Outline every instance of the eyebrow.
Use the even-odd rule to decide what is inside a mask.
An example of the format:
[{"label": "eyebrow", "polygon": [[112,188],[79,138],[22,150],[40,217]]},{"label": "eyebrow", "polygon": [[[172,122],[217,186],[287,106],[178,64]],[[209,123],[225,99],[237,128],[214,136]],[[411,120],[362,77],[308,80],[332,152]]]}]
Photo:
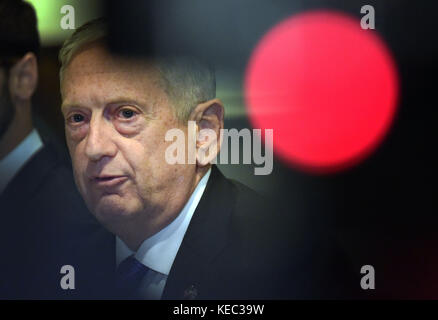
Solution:
[{"label": "eyebrow", "polygon": [[61,104],[61,112],[63,113],[67,110],[77,108],[86,108],[84,107],[79,104],[72,103],[64,104],[65,103]]},{"label": "eyebrow", "polygon": [[[121,97],[116,97],[104,103],[105,107],[107,106],[118,105],[132,105],[142,109],[144,112],[148,113],[152,113],[152,108],[153,104],[151,103],[145,103],[136,101],[131,98]],[[82,108],[89,109],[89,108],[84,106],[79,103],[73,103],[75,102],[71,103],[63,103],[61,106],[61,111],[63,112],[69,109],[80,108],[78,109]]]},{"label": "eyebrow", "polygon": [[140,107],[149,108],[149,106],[147,104],[130,99],[126,98],[114,98],[116,99],[112,99],[105,104],[106,106],[113,105],[121,105],[125,104],[130,105],[134,105]]}]

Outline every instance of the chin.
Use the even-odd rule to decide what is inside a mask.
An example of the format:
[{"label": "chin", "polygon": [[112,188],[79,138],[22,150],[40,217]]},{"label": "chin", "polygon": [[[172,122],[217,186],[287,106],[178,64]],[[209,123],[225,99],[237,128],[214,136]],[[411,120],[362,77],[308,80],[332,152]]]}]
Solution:
[{"label": "chin", "polygon": [[136,216],[140,210],[137,205],[120,197],[117,195],[103,196],[95,205],[93,211],[97,219],[104,225],[119,223],[129,220]]}]

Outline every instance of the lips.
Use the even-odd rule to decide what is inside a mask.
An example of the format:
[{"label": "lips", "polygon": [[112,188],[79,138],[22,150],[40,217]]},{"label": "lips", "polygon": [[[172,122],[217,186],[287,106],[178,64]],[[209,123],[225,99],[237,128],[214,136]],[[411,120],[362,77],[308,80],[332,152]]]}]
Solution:
[{"label": "lips", "polygon": [[126,176],[111,176],[107,175],[109,176],[98,176],[94,177],[91,179],[92,183],[99,187],[104,187],[106,188],[119,186],[129,178]]}]

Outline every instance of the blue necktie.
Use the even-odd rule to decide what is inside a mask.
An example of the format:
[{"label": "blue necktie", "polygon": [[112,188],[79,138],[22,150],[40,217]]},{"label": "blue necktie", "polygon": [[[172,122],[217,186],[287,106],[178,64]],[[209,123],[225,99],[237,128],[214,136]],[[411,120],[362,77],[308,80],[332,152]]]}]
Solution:
[{"label": "blue necktie", "polygon": [[146,274],[149,268],[141,263],[132,255],[127,258],[121,262],[116,271],[116,287],[119,293],[127,298],[136,298],[136,294],[140,285],[142,280]]}]

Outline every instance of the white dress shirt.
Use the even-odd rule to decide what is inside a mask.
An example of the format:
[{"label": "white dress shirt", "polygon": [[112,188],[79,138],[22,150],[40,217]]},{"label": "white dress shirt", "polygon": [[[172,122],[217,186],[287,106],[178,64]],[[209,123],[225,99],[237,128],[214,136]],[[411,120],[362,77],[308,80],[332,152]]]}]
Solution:
[{"label": "white dress shirt", "polygon": [[[183,239],[192,217],[206,187],[211,172],[211,168],[200,181],[186,204],[175,220],[160,231],[143,242],[135,254],[135,258],[150,269],[142,281],[139,291],[141,296],[145,299],[160,299],[162,295],[168,275]],[[125,258],[135,253],[126,246],[122,240],[116,237],[116,257],[118,266]]]},{"label": "white dress shirt", "polygon": [[29,135],[11,152],[2,159],[0,161],[0,195],[5,189],[8,184],[25,164],[31,159],[33,155],[37,153],[43,146],[42,141],[36,129],[33,129]]}]

